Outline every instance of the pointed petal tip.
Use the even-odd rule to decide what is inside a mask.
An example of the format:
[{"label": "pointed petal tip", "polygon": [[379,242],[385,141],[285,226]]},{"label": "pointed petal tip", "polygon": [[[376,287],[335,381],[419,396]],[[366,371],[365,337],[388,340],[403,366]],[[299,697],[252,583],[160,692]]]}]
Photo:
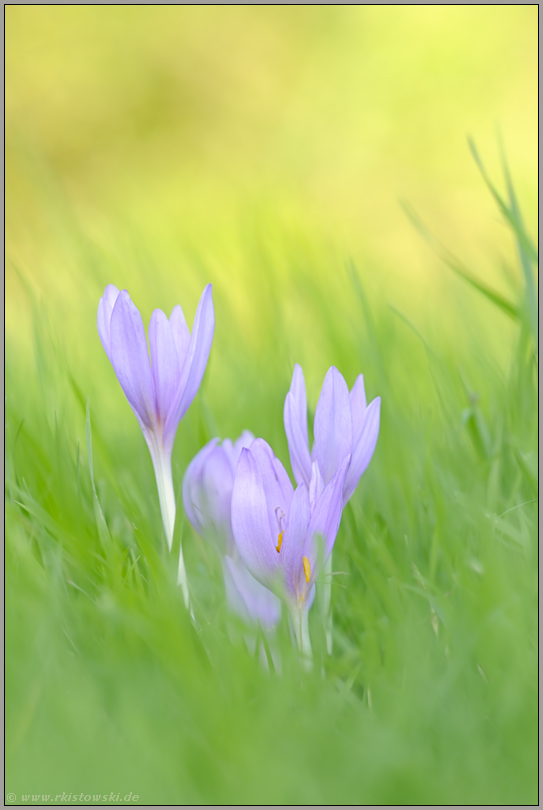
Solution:
[{"label": "pointed petal tip", "polygon": [[251,448],[242,448],[248,452],[261,449],[265,450],[267,453],[271,453],[271,455],[274,455],[271,447],[263,438],[257,437],[259,438],[255,438],[251,445]]},{"label": "pointed petal tip", "polygon": [[303,370],[300,364],[299,363],[295,363],[293,371],[292,379],[300,379],[300,382],[304,380]]},{"label": "pointed petal tip", "polygon": [[154,317],[154,319],[160,318],[162,320],[168,321],[169,320],[165,312],[159,308],[155,308],[157,309],[154,309],[151,316],[151,321]]},{"label": "pointed petal tip", "polygon": [[206,304],[209,298],[212,306],[213,306],[213,300],[212,302],[213,294],[212,283],[208,283],[204,288],[200,297],[200,303],[206,302]]}]

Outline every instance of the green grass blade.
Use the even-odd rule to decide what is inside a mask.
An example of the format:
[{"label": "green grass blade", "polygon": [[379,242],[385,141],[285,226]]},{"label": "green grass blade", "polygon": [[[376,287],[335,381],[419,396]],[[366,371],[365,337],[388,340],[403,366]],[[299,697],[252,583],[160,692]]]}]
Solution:
[{"label": "green grass blade", "polygon": [[492,303],[514,320],[519,320],[519,309],[513,302],[478,278],[475,274],[465,267],[462,262],[446,249],[426,227],[408,203],[403,202],[402,207],[412,223],[428,244],[432,247],[434,251],[448,267],[482,294]]}]

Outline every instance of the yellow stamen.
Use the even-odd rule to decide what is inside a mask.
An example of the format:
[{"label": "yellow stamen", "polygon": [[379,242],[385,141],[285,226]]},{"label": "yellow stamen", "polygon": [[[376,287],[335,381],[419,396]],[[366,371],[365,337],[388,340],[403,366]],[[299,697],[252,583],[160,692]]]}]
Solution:
[{"label": "yellow stamen", "polygon": [[276,551],[279,553],[281,549],[283,537],[283,533],[281,531],[278,536],[278,543],[276,547]]},{"label": "yellow stamen", "polygon": [[311,572],[310,565],[308,559],[304,555],[303,560],[303,565],[307,584],[308,583],[309,583],[311,576]]}]

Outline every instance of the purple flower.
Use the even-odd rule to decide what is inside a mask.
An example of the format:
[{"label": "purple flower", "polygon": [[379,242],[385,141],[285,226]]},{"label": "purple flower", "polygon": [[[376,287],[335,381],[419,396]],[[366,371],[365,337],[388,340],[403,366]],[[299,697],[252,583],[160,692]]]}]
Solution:
[{"label": "purple flower", "polygon": [[283,466],[265,441],[257,438],[249,449],[242,449],[235,476],[232,499],[232,528],[237,547],[243,561],[251,574],[264,585],[284,599],[291,615],[302,655],[307,655],[310,649],[307,627],[307,617],[312,587],[331,553],[341,518],[343,485],[351,457],[347,457],[325,486],[317,464],[313,463],[309,484],[301,483],[295,491]]},{"label": "purple flower", "polygon": [[185,511],[190,522],[199,535],[207,540],[216,544],[222,552],[231,553],[235,546],[231,525],[231,502],[234,474],[242,448],[249,447],[254,440],[253,434],[245,430],[235,442],[225,438],[221,445],[218,438],[214,438],[203,447],[192,460],[187,468],[183,482],[183,500]]},{"label": "purple flower", "polygon": [[312,462],[316,461],[325,484],[330,481],[342,464],[346,456],[350,455],[351,459],[345,480],[343,494],[343,506],[351,498],[362,475],[371,460],[376,444],[379,431],[380,409],[380,397],[375,398],[367,407],[363,375],[359,375],[350,393],[342,374],[334,367],[330,368],[325,378],[316,410],[314,424],[314,444],[310,455],[307,425],[307,407],[305,383],[301,367],[296,363],[289,392],[286,396],[284,410],[284,422],[293,472],[297,483],[304,483],[309,486],[312,473]]},{"label": "purple flower", "polygon": [[[149,327],[150,358],[142,318],[126,290],[120,291],[113,285],[107,286],[98,308],[98,330],[102,343],[123,390],[137,418],[149,447],[155,471],[164,526],[169,549],[172,545],[175,516],[175,501],[171,471],[171,454],[178,425],[191,403],[199,387],[206,367],[214,331],[214,316],[211,285],[207,285],[202,294],[195,317],[192,333],[188,329],[181,307],[177,305],[173,310],[169,320],[161,310],[154,310]],[[181,555],[179,576],[188,603],[188,595],[183,562]]]},{"label": "purple flower", "polygon": [[233,537],[231,521],[231,504],[235,470],[242,450],[252,444],[254,437],[248,430],[234,442],[227,438],[220,445],[217,437],[205,445],[189,464],[183,480],[183,499],[185,510],[190,522],[199,535],[215,545],[223,558],[223,570],[227,599],[234,612],[249,623],[259,622],[265,629],[270,629],[278,623],[281,613],[281,606],[276,596],[253,577],[242,562]]},{"label": "purple flower", "polygon": [[250,573],[236,550],[233,556],[225,555],[223,561],[223,572],[227,599],[232,610],[249,624],[259,622],[264,629],[269,630],[273,629],[279,621],[281,616],[281,606],[280,601],[272,592],[257,581]]}]

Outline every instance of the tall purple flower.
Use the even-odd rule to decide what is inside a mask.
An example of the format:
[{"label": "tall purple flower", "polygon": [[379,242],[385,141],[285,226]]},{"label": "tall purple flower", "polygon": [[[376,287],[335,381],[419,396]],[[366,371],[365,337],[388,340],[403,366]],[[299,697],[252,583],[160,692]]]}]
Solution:
[{"label": "tall purple flower", "polygon": [[375,398],[367,407],[363,375],[359,375],[350,393],[342,375],[335,367],[331,367],[325,377],[315,414],[314,427],[314,444],[310,454],[307,424],[307,407],[305,383],[301,367],[296,363],[289,392],[286,397],[284,408],[284,422],[293,472],[297,483],[304,483],[309,487],[312,471],[312,462],[317,462],[324,482],[329,482],[342,464],[346,456],[350,455],[351,459],[345,480],[343,494],[343,505],[348,502],[372,457],[378,439],[380,415],[380,397]]},{"label": "tall purple flower", "polygon": [[[142,318],[126,290],[120,291],[113,285],[108,285],[98,306],[98,333],[122,388],[137,418],[149,448],[155,471],[163,521],[168,545],[171,551],[175,519],[175,501],[171,469],[171,454],[178,425],[191,403],[199,387],[206,367],[214,332],[214,316],[211,285],[207,285],[202,294],[190,334],[180,305],[175,306],[169,319],[158,309],[153,312],[149,328],[150,358]],[[182,553],[179,564],[179,579],[188,605],[188,591]]]},{"label": "tall purple flower", "polygon": [[183,483],[183,500],[186,513],[192,525],[199,535],[215,545],[223,559],[223,572],[227,599],[233,611],[249,623],[259,622],[265,629],[270,629],[278,623],[281,611],[280,603],[276,596],[253,577],[244,565],[237,550],[232,532],[231,519],[231,501],[235,471],[241,451],[252,444],[254,437],[248,430],[234,442],[227,438],[220,445],[218,439],[213,439],[199,451],[187,468]]},{"label": "tall purple flower", "polygon": [[313,463],[309,484],[301,483],[295,491],[283,466],[265,441],[257,438],[248,450],[243,448],[236,471],[232,499],[232,525],[235,541],[243,561],[252,575],[264,585],[284,599],[292,619],[302,656],[309,656],[308,614],[312,586],[331,553],[341,518],[343,485],[350,457],[346,458],[325,486],[317,464]]}]

